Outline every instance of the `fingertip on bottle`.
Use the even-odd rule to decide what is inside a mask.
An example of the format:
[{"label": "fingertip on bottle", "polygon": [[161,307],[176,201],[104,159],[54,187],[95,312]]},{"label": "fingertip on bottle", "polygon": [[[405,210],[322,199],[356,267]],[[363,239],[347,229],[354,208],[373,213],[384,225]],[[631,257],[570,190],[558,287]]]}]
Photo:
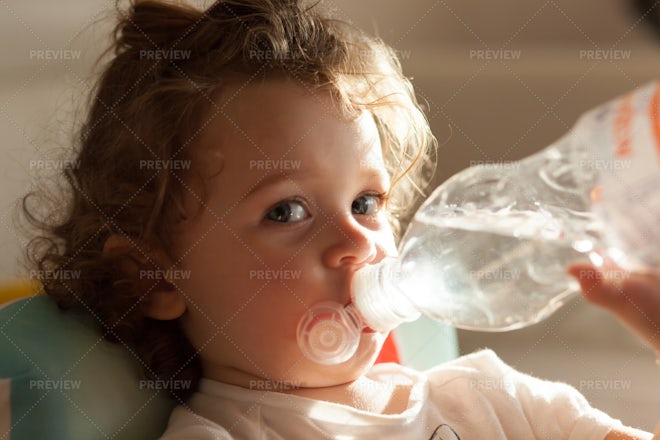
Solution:
[{"label": "fingertip on bottle", "polygon": [[595,267],[588,263],[577,263],[568,267],[567,271],[569,275],[576,279],[580,285],[583,293],[588,298],[590,292],[602,284],[602,273]]}]

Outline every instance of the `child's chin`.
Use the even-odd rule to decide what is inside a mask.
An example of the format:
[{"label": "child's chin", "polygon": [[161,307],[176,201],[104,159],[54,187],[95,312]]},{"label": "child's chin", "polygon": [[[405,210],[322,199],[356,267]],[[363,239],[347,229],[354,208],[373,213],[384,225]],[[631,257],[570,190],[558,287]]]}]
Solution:
[{"label": "child's chin", "polygon": [[302,387],[306,388],[329,387],[353,381],[366,373],[373,365],[379,353],[382,346],[383,337],[376,333],[363,335],[359,346],[354,356],[344,362],[338,364],[330,365],[319,364],[309,360],[299,363],[299,372],[291,372],[301,380]]},{"label": "child's chin", "polygon": [[356,352],[351,358],[344,362],[336,365],[326,366],[329,369],[340,371],[348,371],[355,372],[354,380],[368,371],[372,367],[382,348],[385,338],[384,334],[375,332],[373,333],[363,333],[361,337],[360,343]]},{"label": "child's chin", "polygon": [[353,382],[362,376],[368,371],[372,364],[363,365],[349,364],[349,362],[329,367],[327,365],[320,368],[306,381],[301,381],[302,388],[321,388],[332,387]]}]

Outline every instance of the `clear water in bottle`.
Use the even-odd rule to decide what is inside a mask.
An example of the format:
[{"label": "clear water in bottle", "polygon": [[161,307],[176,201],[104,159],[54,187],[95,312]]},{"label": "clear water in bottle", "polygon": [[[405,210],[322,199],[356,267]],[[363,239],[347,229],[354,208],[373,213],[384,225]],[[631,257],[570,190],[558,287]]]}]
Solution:
[{"label": "clear water in bottle", "polygon": [[466,329],[499,331],[515,329],[541,320],[558,308],[568,296],[578,291],[578,284],[566,274],[566,265],[585,259],[593,247],[593,242],[587,237],[574,234],[556,219],[539,211],[517,211],[463,210],[457,209],[449,215],[431,218],[422,214],[415,217],[408,230],[401,256],[400,288],[417,308],[429,316],[454,326]]}]

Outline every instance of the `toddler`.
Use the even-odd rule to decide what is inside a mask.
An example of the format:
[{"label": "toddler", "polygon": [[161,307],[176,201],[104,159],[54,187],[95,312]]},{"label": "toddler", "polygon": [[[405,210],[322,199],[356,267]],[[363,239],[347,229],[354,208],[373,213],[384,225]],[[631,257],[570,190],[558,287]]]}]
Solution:
[{"label": "toddler", "polygon": [[[138,353],[150,378],[193,386],[169,386],[178,402],[162,439],[486,439],[618,439],[651,438],[590,407],[584,397],[567,385],[543,381],[512,370],[489,351],[477,352],[422,373],[395,364],[373,364],[386,336],[365,328],[355,357],[338,365],[319,365],[304,357],[296,342],[296,326],[309,307],[323,301],[351,302],[351,278],[357,270],[396,253],[396,239],[416,197],[431,179],[434,139],[393,51],[385,43],[296,0],[232,0],[216,2],[205,10],[178,3],[135,0],[119,19],[109,62],[96,87],[87,119],[80,132],[77,159],[65,174],[71,187],[60,216],[30,217],[45,233],[31,244],[30,254],[43,274],[72,269],[81,274],[76,280],[53,276],[44,281],[46,292],[63,307],[85,311],[99,318],[107,338],[127,344]],[[29,214],[32,195],[23,201]]]}]

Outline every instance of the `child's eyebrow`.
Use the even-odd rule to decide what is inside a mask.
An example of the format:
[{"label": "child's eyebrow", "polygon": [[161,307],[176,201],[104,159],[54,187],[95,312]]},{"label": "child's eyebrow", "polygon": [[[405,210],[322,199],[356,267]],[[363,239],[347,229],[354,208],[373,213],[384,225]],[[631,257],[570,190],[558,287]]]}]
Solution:
[{"label": "child's eyebrow", "polygon": [[310,174],[299,171],[292,171],[294,172],[282,173],[275,173],[267,175],[263,178],[256,184],[248,190],[244,197],[246,199],[252,195],[270,186],[286,181],[294,181],[303,176]]}]

